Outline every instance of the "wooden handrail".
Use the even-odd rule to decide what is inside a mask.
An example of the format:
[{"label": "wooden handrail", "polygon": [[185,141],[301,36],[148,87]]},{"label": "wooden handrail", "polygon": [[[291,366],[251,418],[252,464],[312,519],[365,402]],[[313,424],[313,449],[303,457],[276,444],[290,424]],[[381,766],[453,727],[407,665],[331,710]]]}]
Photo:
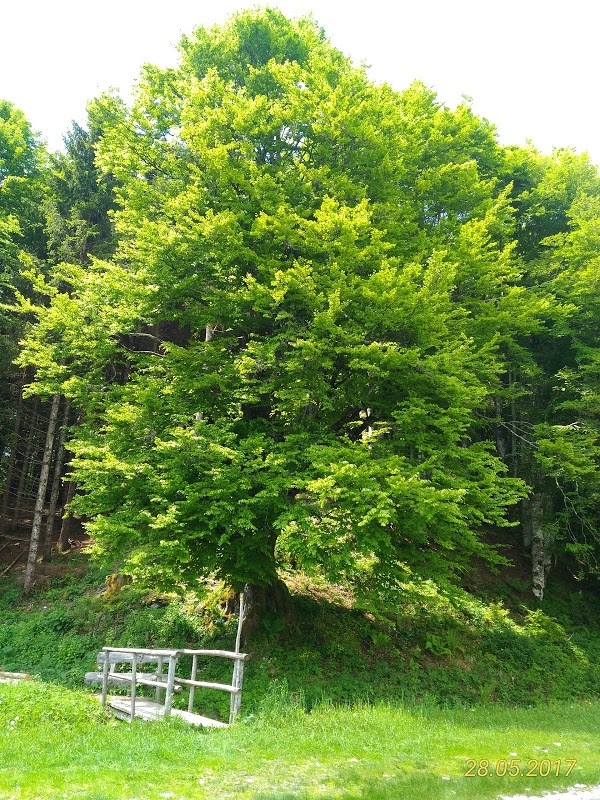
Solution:
[{"label": "wooden handrail", "polygon": [[232,659],[232,660],[245,661],[251,658],[250,654],[221,650],[207,650],[203,649],[197,650],[187,649],[183,649],[177,652],[183,655],[213,656]]},{"label": "wooden handrail", "polygon": [[131,648],[106,646],[101,649],[106,652],[115,652],[119,653],[144,655],[170,657],[177,657],[184,651],[177,649],[159,649],[137,648]]},{"label": "wooden handrail", "polygon": [[235,694],[239,693],[240,689],[230,684],[225,684],[210,682],[186,679],[175,677],[175,684],[177,685],[201,688],[209,688],[223,691]]},{"label": "wooden handrail", "polygon": [[[163,712],[165,718],[170,717],[174,690],[181,686],[189,687],[188,713],[192,713],[195,688],[205,688],[228,692],[231,696],[230,709],[230,724],[239,712],[241,698],[244,663],[251,658],[249,654],[239,652],[244,611],[244,599],[243,592],[240,596],[240,611],[235,652],[224,650],[178,648],[174,649],[159,649],[104,646],[97,659],[102,665],[102,704],[105,705],[107,700],[107,689],[109,681],[131,686],[130,720],[134,719],[136,700],[136,685],[156,687],[155,697],[158,705],[160,691],[165,689],[165,695]],[[198,657],[218,657],[233,660],[233,674],[231,684],[197,680]],[[183,656],[192,656],[191,679],[176,677],[175,672],[178,659]],[[155,674],[138,671],[138,667],[145,663],[157,663]],[[131,672],[116,672],[114,668],[119,663],[131,664]],[[168,672],[166,677],[163,673],[164,660],[168,660]]]}]

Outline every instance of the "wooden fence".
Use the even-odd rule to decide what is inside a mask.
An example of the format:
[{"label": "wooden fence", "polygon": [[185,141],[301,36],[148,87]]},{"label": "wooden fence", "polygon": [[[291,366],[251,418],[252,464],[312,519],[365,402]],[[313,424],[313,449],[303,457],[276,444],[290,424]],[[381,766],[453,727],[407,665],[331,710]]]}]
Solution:
[{"label": "wooden fence", "polygon": [[[234,721],[240,710],[244,668],[244,664],[251,656],[239,652],[245,612],[244,593],[241,593],[238,626],[234,651],[202,649],[162,649],[103,647],[97,658],[97,662],[102,671],[85,674],[85,682],[102,684],[101,701],[103,706],[109,705],[116,715],[131,721],[137,716],[146,719],[168,718],[172,715],[180,717],[192,724],[214,727],[226,727]],[[229,724],[193,713],[194,695],[197,688],[217,690],[231,694]],[[198,659],[217,657],[233,661],[232,681],[227,684],[198,680]],[[183,656],[192,656],[191,674],[189,678],[183,678],[176,675],[177,662]],[[173,707],[173,695],[186,689],[189,693],[187,712]],[[108,697],[108,685],[130,688],[130,697]],[[155,698],[153,702],[137,696],[138,686],[155,688]],[[145,663],[154,666],[154,671],[150,672],[140,669]],[[127,666],[128,671],[118,671],[117,666]],[[165,692],[164,703],[161,703],[161,694]]]},{"label": "wooden fence", "polygon": [[[249,658],[248,654],[223,650],[161,649],[105,647],[98,655],[97,662],[102,671],[87,673],[85,679],[87,683],[100,682],[102,687],[101,700],[104,707],[107,703],[117,715],[132,720],[137,716],[146,719],[169,718],[172,714],[180,717],[193,724],[222,727],[228,724],[193,713],[194,695],[197,688],[217,690],[231,694],[229,724],[233,722],[240,709],[243,679],[244,664]],[[198,680],[198,660],[205,657],[212,658],[217,657],[233,661],[232,682],[228,684]],[[179,659],[184,656],[192,656],[191,673],[189,679],[176,676],[176,669]],[[189,693],[187,712],[173,707],[174,694],[187,689]],[[129,688],[129,698],[108,696],[109,685]],[[155,688],[155,698],[153,702],[138,696],[138,688],[143,686]],[[150,672],[139,668],[149,664],[154,668]],[[165,693],[163,704],[161,700],[161,692]],[[126,671],[118,670],[123,666],[127,667]]]}]

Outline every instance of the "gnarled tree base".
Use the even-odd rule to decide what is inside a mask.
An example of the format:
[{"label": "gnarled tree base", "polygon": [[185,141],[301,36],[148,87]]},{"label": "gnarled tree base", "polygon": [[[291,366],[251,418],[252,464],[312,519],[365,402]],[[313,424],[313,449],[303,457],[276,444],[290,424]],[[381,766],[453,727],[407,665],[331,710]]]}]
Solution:
[{"label": "gnarled tree base", "polygon": [[244,585],[244,617],[242,625],[241,642],[243,647],[251,636],[258,628],[263,618],[267,614],[278,615],[289,622],[292,613],[290,593],[284,581],[277,579],[270,586],[259,586],[248,584]]}]

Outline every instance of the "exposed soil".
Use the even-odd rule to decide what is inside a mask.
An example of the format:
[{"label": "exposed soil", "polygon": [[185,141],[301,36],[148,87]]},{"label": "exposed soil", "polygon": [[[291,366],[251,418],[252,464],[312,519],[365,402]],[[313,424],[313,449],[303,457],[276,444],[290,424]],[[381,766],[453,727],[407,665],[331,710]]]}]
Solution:
[{"label": "exposed soil", "polygon": [[[5,520],[4,532],[0,533],[0,578],[11,572],[17,573],[23,569],[27,561],[32,523],[32,514],[26,514],[15,523]],[[79,521],[73,520],[77,538],[70,539],[69,552],[80,552],[89,542],[89,538],[85,535]],[[52,562],[38,565],[38,573],[49,577],[54,574],[63,574],[66,566],[64,560],[53,565]],[[54,529],[53,544],[53,550],[56,550],[60,531],[60,520],[58,516]],[[46,523],[44,518],[42,530],[44,531]]]}]

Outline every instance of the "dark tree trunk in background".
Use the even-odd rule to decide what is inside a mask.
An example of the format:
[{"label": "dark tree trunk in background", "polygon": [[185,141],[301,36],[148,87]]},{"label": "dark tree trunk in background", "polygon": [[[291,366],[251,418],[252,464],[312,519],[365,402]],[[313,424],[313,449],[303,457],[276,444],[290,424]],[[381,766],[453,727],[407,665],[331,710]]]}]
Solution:
[{"label": "dark tree trunk in background", "polygon": [[288,621],[291,615],[290,593],[285,583],[278,578],[271,586],[257,586],[246,584],[243,589],[245,605],[245,611],[241,631],[241,646],[244,647],[253,633],[257,630],[264,616],[270,614],[276,615]]},{"label": "dark tree trunk in background", "polygon": [[29,470],[33,447],[35,442],[36,434],[36,427],[39,415],[39,408],[40,402],[39,397],[35,397],[24,447],[23,456],[14,506],[13,505],[12,524],[15,524],[21,512],[23,496],[27,477]]},{"label": "dark tree trunk in background", "polygon": [[73,517],[69,514],[68,507],[69,503],[73,500],[76,492],[76,486],[73,481],[69,481],[66,488],[66,493],[65,500],[63,504],[63,512],[61,529],[58,541],[58,548],[59,552],[63,552],[68,549],[69,539],[71,538]]},{"label": "dark tree trunk in background", "polygon": [[52,552],[52,544],[56,511],[60,489],[64,460],[66,433],[68,424],[70,409],[70,404],[68,400],[65,400],[62,422],[59,433],[54,465],[53,478],[47,518],[47,524],[44,539],[42,556],[45,561],[50,561]]},{"label": "dark tree trunk in background", "polygon": [[533,594],[540,602],[543,598],[546,584],[547,570],[549,565],[548,546],[549,542],[545,531],[544,520],[545,496],[536,492],[531,497],[530,503],[531,511],[531,544]]},{"label": "dark tree trunk in background", "polygon": [[40,474],[32,527],[29,552],[24,579],[24,589],[28,590],[32,585],[35,573],[35,567],[38,554],[43,511],[50,469],[50,464],[54,447],[54,441],[57,424],[60,401],[60,395],[55,395],[53,399],[48,424]]},{"label": "dark tree trunk in background", "polygon": [[22,420],[23,403],[22,382],[17,385],[18,398],[12,439],[10,447],[10,453],[5,480],[2,502],[2,506],[0,512],[0,533],[4,532],[6,525],[15,468],[19,437]]}]

